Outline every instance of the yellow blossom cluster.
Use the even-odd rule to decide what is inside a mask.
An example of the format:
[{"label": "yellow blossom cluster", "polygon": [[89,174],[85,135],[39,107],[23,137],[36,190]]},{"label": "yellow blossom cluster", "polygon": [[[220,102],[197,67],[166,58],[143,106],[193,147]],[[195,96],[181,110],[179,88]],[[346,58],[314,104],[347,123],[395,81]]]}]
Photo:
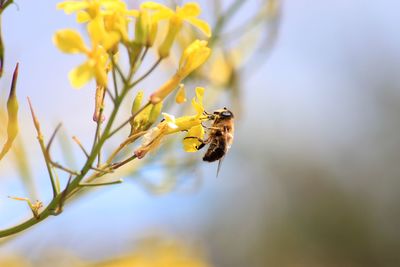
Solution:
[{"label": "yellow blossom cluster", "polygon": [[[65,1],[58,4],[56,8],[64,10],[66,14],[75,13],[77,22],[85,25],[90,44],[86,44],[80,33],[72,29],[66,29],[56,32],[53,38],[54,44],[63,52],[71,54],[83,54],[87,57],[84,62],[69,73],[69,78],[73,87],[80,88],[94,78],[96,82],[95,112],[93,118],[97,122],[102,121],[104,117],[100,117],[100,109],[103,104],[105,91],[108,86],[108,72],[116,67],[114,57],[118,52],[121,44],[128,52],[131,71],[135,72],[141,62],[137,63],[140,55],[145,48],[144,56],[149,48],[153,46],[158,35],[158,27],[162,20],[168,22],[168,28],[165,34],[160,34],[160,44],[156,49],[160,61],[169,56],[172,46],[184,23],[186,22],[199,30],[207,38],[211,37],[211,29],[207,22],[198,18],[201,13],[201,8],[197,3],[193,2],[186,3],[173,9],[161,4],[150,1],[143,2],[137,10],[128,8],[127,4],[121,0],[82,0],[80,1]],[[186,95],[182,81],[205,62],[209,58],[211,51],[206,40],[195,40],[186,47],[182,54],[175,74],[149,96],[149,105],[143,109],[140,108],[144,92],[139,93],[133,104],[132,113],[136,118],[130,121],[132,134],[148,130],[162,111],[162,104],[165,98],[178,88],[176,103],[182,103],[186,101]],[[165,120],[151,130],[145,135],[143,144],[135,152],[138,157],[142,157],[150,150],[158,146],[163,136],[181,131],[187,131],[190,136],[203,137],[204,130],[200,122],[210,119],[202,113],[204,112],[202,101],[204,88],[196,88],[196,97],[191,101],[198,114],[191,116],[185,116],[178,118],[163,112]],[[189,152],[193,152],[199,143],[196,138],[184,139],[184,149]],[[129,81],[125,81],[126,77],[120,76],[126,83],[124,88],[129,88]],[[134,29],[134,36],[130,36],[130,29]],[[134,114],[139,110],[139,114]]]},{"label": "yellow blossom cluster", "polygon": [[[159,54],[160,58],[164,58],[168,56],[176,35],[180,31],[183,21],[187,21],[202,31],[207,37],[211,36],[211,31],[209,25],[204,21],[197,18],[201,11],[200,6],[196,3],[188,3],[181,7],[177,6],[175,12],[171,9],[161,4],[149,1],[142,3],[139,10],[129,10],[126,3],[120,0],[85,0],[81,1],[66,1],[58,4],[56,8],[64,10],[66,14],[76,13],[77,23],[86,23],[86,27],[91,44],[86,46],[81,36],[77,31],[70,29],[59,30],[53,37],[53,41],[58,48],[63,52],[72,54],[81,53],[86,55],[87,60],[69,73],[69,78],[73,87],[80,88],[93,78],[95,78],[97,84],[101,86],[107,86],[107,66],[110,52],[116,52],[119,41],[126,45],[140,44],[148,46],[152,46],[157,33],[158,26],[158,22],[162,20],[169,20],[169,26],[168,32],[163,42],[159,48]],[[136,18],[135,29],[135,38],[129,39],[128,27],[133,18]]]}]

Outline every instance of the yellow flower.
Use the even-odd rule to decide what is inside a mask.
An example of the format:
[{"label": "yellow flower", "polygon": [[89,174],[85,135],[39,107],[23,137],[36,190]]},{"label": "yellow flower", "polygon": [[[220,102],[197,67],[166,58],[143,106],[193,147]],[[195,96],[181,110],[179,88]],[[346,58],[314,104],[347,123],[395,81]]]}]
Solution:
[{"label": "yellow flower", "polygon": [[105,31],[114,32],[119,34],[122,40],[127,41],[128,39],[128,16],[138,16],[138,11],[134,10],[128,10],[125,2],[118,0],[86,0],[82,1],[66,1],[58,4],[57,8],[62,9],[68,14],[75,12],[77,13],[77,23],[84,23],[99,20],[95,23],[101,24]]},{"label": "yellow flower", "polygon": [[177,6],[175,12],[171,9],[161,4],[150,1],[144,2],[140,7],[146,9],[154,10],[158,11],[155,18],[158,20],[166,19],[170,19],[173,17],[177,17],[181,21],[185,21],[191,24],[203,32],[207,37],[211,37],[211,31],[210,27],[207,22],[197,18],[201,12],[201,8],[197,3],[193,2],[187,3],[181,7]]},{"label": "yellow flower", "polygon": [[70,14],[76,12],[77,12],[77,20],[79,23],[83,23],[95,18],[99,15],[104,11],[114,10],[119,10],[126,9],[126,5],[123,1],[117,0],[84,0],[82,1],[65,1],[57,4],[57,9],[63,9],[66,14]]},{"label": "yellow flower", "polygon": [[112,31],[120,33],[121,39],[125,42],[129,42],[128,31],[128,24],[130,21],[130,17],[137,17],[140,13],[136,10],[128,10],[126,4],[122,3],[121,5],[111,6],[107,11],[103,12],[104,22],[106,30],[112,32]]},{"label": "yellow flower", "polygon": [[[144,136],[144,140],[140,147],[133,152],[139,158],[143,158],[148,152],[156,149],[160,145],[163,138],[167,135],[183,131],[188,131],[187,136],[196,137],[202,139],[204,135],[204,130],[201,123],[204,121],[209,120],[208,116],[203,114],[204,109],[202,103],[204,92],[204,88],[200,87],[196,87],[196,97],[192,101],[192,105],[196,111],[196,115],[188,116],[184,116],[176,118],[172,115],[163,112],[164,120],[147,132]],[[201,143],[195,138],[190,138],[183,141],[185,151],[190,152],[196,151],[196,147]]]},{"label": "yellow flower", "polygon": [[149,5],[150,2],[144,2],[140,7],[140,8],[135,27],[135,42],[142,45],[145,45],[150,48],[153,44],[158,30],[158,22],[165,19],[169,18],[169,14],[170,9],[160,4],[154,3],[157,6]]},{"label": "yellow flower", "polygon": [[[79,88],[86,84],[90,79],[95,78],[98,86],[107,86],[107,76],[106,67],[108,60],[107,46],[95,45],[91,49],[86,46],[81,36],[75,31],[71,29],[59,30],[54,36],[53,39],[54,44],[63,52],[73,54],[78,53],[82,53],[87,56],[87,60],[82,64],[70,72],[68,76],[73,87]],[[111,41],[108,45],[112,45]]]},{"label": "yellow flower", "polygon": [[193,71],[205,62],[208,58],[211,52],[211,49],[207,47],[207,41],[196,40],[190,45],[186,48],[180,60],[179,67],[175,75],[169,80],[165,83],[156,91],[150,96],[150,100],[153,104],[157,103],[161,101],[173,91],[181,82],[185,78]]},{"label": "yellow flower", "polygon": [[185,5],[181,7],[177,6],[175,12],[171,9],[161,4],[149,1],[142,4],[141,9],[155,10],[158,12],[156,16],[157,20],[168,19],[169,21],[169,26],[167,34],[165,38],[158,51],[161,58],[168,57],[171,48],[177,34],[180,30],[184,21],[186,21],[194,26],[203,32],[207,37],[211,37],[211,31],[210,27],[207,22],[197,18],[201,14],[201,9],[198,4],[193,2],[184,4]]}]

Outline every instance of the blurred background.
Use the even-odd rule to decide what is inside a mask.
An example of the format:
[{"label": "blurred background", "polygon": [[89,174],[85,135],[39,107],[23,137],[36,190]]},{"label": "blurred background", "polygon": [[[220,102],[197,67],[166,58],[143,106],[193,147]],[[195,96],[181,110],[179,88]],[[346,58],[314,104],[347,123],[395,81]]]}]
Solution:
[{"label": "blurred background", "polygon": [[[148,266],[255,266],[400,266],[400,205],[400,165],[397,161],[400,157],[400,76],[397,72],[400,68],[400,4],[396,1],[331,0],[327,1],[288,0],[276,2],[271,13],[248,39],[242,41],[250,56],[240,64],[240,80],[233,83],[239,90],[223,92],[219,102],[209,105],[211,110],[227,104],[237,116],[234,145],[224,161],[219,176],[215,179],[216,165],[201,162],[202,152],[195,155],[199,165],[188,172],[175,174],[181,178],[165,188],[155,186],[139,176],[128,176],[123,184],[92,190],[67,206],[61,216],[51,218],[8,240],[0,240],[0,266],[68,266],[85,266],[90,263],[99,266],[131,266],[128,259],[158,258],[177,258],[179,263]],[[83,143],[90,142],[95,126],[91,121],[93,106],[91,87],[73,91],[67,80],[67,72],[83,59],[64,55],[52,45],[51,37],[56,30],[76,26],[73,16],[67,16],[55,9],[56,1],[20,1],[4,13],[2,26],[6,50],[6,66],[4,78],[0,81],[1,101],[5,103],[15,62],[20,62],[20,75],[18,85],[24,141],[39,198],[45,202],[52,196],[25,99],[30,96],[43,126],[43,132],[49,137],[58,122],[63,121],[64,139],[77,134]],[[25,196],[30,192],[15,170],[15,157],[0,163],[0,227],[5,228],[29,217],[29,209],[22,203],[10,200],[7,196]],[[229,21],[226,32],[231,33],[269,1],[248,0]],[[199,1],[204,8],[202,17],[212,23],[213,1]],[[160,173],[165,169],[154,164],[149,168],[148,175]],[[81,155],[69,161],[78,166],[83,159]],[[152,89],[156,81],[149,79],[143,86]],[[233,1],[223,1],[222,9],[229,7]],[[139,1],[128,1],[130,6],[137,7]],[[234,47],[235,37],[226,46]]]}]

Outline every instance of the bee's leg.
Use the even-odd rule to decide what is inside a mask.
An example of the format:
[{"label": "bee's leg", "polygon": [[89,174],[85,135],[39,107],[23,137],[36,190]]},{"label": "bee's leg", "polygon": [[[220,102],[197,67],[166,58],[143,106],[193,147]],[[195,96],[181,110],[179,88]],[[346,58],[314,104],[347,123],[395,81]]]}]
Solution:
[{"label": "bee's leg", "polygon": [[196,146],[196,149],[199,150],[205,146],[205,145],[209,143],[209,142],[208,138],[207,140],[202,140],[201,138],[192,136],[187,136],[189,137],[185,137],[184,140],[187,139],[197,139],[201,144],[198,146]]},{"label": "bee's leg", "polygon": [[196,149],[199,150],[203,148],[206,144],[204,143],[202,143],[198,146],[196,146]]},{"label": "bee's leg", "polygon": [[203,121],[201,124],[203,128],[207,129],[207,130],[211,129],[211,127],[205,126],[203,123]]},{"label": "bee's leg", "polygon": [[207,112],[206,112],[204,109],[203,114],[207,116],[209,120],[214,120],[215,119],[215,115]]}]

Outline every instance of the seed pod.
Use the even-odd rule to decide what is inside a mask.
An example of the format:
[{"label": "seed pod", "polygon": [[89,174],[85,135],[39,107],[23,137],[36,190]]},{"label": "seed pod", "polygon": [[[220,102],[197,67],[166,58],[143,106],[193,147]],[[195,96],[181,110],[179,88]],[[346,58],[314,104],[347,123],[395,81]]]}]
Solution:
[{"label": "seed pod", "polygon": [[18,133],[18,100],[16,94],[16,87],[18,76],[18,62],[17,64],[13,75],[12,82],[9,97],[7,103],[8,120],[7,129],[7,140],[3,147],[1,152],[0,153],[0,160],[2,159],[11,148],[14,141]]}]

